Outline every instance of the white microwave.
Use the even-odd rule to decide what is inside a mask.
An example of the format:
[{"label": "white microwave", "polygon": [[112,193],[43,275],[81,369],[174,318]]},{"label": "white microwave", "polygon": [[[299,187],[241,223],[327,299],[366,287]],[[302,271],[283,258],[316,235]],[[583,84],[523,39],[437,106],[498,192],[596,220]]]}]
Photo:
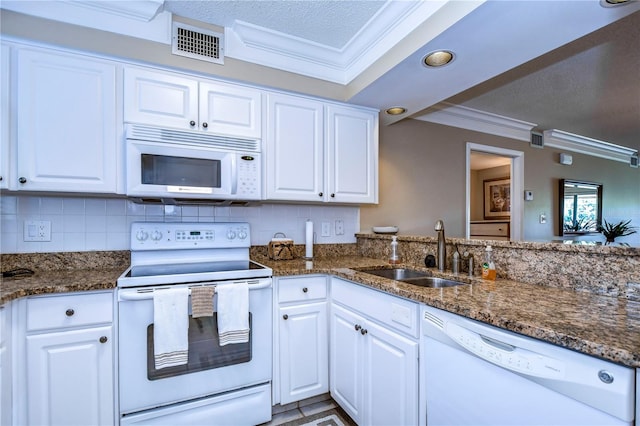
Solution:
[{"label": "white microwave", "polygon": [[218,200],[244,200],[249,201],[262,199],[260,141],[226,137],[185,130],[160,128],[131,124],[126,126],[126,195],[139,198]]}]

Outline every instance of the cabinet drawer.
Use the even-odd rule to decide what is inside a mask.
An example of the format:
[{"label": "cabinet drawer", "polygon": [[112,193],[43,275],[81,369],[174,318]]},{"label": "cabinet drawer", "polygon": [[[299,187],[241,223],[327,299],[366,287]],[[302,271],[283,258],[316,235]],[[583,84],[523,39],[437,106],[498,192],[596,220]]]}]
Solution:
[{"label": "cabinet drawer", "polygon": [[501,222],[499,223],[472,223],[470,226],[470,234],[473,236],[490,236],[509,237],[509,222]]},{"label": "cabinet drawer", "polygon": [[27,331],[33,331],[45,329],[75,327],[103,323],[111,323],[113,316],[113,296],[111,292],[94,293],[35,297],[27,299]]},{"label": "cabinet drawer", "polygon": [[327,278],[324,276],[302,276],[304,277],[278,278],[278,303],[306,301],[321,299],[325,299],[327,295]]},{"label": "cabinet drawer", "polygon": [[402,332],[414,337],[418,338],[418,304],[414,302],[391,295],[351,282],[332,277],[331,297],[333,302],[337,302],[347,307],[357,311],[375,320],[381,324],[388,327]]}]

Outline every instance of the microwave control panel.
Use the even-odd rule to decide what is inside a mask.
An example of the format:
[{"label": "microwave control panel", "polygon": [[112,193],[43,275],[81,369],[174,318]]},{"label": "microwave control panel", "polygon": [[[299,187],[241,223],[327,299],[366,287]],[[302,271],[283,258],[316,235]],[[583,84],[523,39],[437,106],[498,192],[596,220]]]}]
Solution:
[{"label": "microwave control panel", "polygon": [[237,195],[241,196],[248,199],[261,199],[261,178],[260,180],[261,173],[260,160],[259,156],[254,154],[255,155],[240,155],[238,159],[237,174]]}]

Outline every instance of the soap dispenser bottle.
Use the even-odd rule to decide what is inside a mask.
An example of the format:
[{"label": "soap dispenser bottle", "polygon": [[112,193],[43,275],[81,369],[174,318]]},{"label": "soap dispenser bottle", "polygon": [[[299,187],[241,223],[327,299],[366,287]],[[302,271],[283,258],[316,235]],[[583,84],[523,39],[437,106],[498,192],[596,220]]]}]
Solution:
[{"label": "soap dispenser bottle", "polygon": [[485,259],[482,265],[482,279],[495,280],[496,278],[496,271],[495,264],[492,257],[492,246],[486,246],[485,255]]},{"label": "soap dispenser bottle", "polygon": [[391,249],[391,251],[389,259],[389,263],[392,264],[397,264],[401,263],[401,260],[399,255],[398,248],[397,236],[392,236]]}]

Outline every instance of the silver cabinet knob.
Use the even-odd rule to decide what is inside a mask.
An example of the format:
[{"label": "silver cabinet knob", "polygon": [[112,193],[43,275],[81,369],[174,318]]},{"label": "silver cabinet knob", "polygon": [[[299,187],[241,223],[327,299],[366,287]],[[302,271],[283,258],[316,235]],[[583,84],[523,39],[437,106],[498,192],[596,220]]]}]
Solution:
[{"label": "silver cabinet knob", "polygon": [[362,335],[368,334],[366,333],[369,332],[365,329],[363,327],[360,331]]},{"label": "silver cabinet knob", "polygon": [[196,124],[197,123],[193,120],[191,120],[189,124],[190,124],[191,127],[194,127]]},{"label": "silver cabinet knob", "polygon": [[108,340],[109,339],[105,336],[101,336],[99,340],[101,344],[102,342],[103,344],[107,342]]},{"label": "silver cabinet knob", "polygon": [[358,324],[356,324],[354,328],[355,328],[356,332],[357,331],[361,329],[361,326]]},{"label": "silver cabinet knob", "polygon": [[202,127],[205,128],[209,127],[208,126],[208,123],[204,122],[203,124],[202,122]]},{"label": "silver cabinet knob", "polygon": [[306,287],[305,287],[301,290],[305,293],[309,292],[308,291],[308,288]]},{"label": "silver cabinet knob", "polygon": [[66,316],[70,317],[74,315],[75,311],[72,309],[67,309],[65,313],[66,315]]},{"label": "silver cabinet knob", "polygon": [[335,194],[333,192],[330,196],[331,198],[335,198]]},{"label": "silver cabinet knob", "polygon": [[288,315],[286,314],[284,314],[283,317],[284,320],[287,320],[288,319]]},{"label": "silver cabinet knob", "polygon": [[323,192],[321,192],[318,194],[321,198],[323,196]]},{"label": "silver cabinet knob", "polygon": [[27,179],[24,177],[20,177],[19,179],[19,183],[23,184],[27,182]]}]

